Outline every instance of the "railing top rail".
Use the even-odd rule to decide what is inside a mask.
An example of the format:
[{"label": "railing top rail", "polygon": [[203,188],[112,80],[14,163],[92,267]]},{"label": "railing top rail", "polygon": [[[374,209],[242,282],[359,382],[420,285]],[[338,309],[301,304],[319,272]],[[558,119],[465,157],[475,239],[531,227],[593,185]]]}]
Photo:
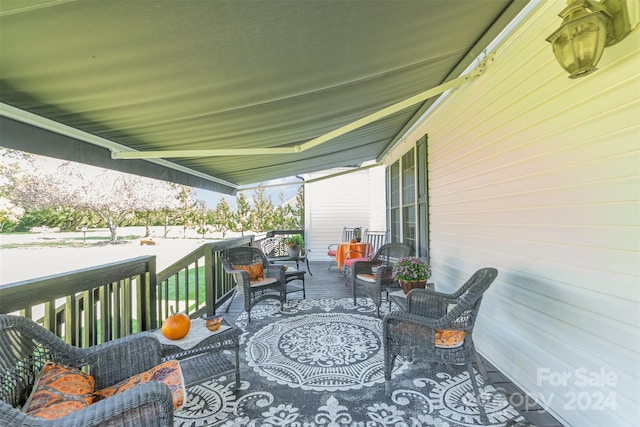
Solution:
[{"label": "railing top rail", "polygon": [[205,255],[205,254],[209,247],[213,252],[220,251],[245,244],[252,245],[255,235],[249,235],[240,237],[208,242],[197,248],[187,255],[178,260],[157,274],[157,282],[160,283],[172,275],[177,273],[194,261]]},{"label": "railing top rail", "polygon": [[24,308],[24,302],[28,300],[31,305],[43,303],[80,292],[92,289],[98,286],[115,281],[120,280],[124,277],[132,277],[150,272],[155,276],[155,256],[141,256],[135,258],[76,270],[72,272],[62,273],[7,284],[0,286],[0,312],[9,313]]},{"label": "railing top rail", "polygon": [[233,247],[245,245],[252,245],[255,238],[254,234],[235,238],[207,242],[159,273],[156,272],[156,256],[143,256],[58,274],[35,278],[7,284],[0,286],[0,313],[11,313],[29,307],[59,299],[127,278],[131,278],[149,273],[152,274],[150,280],[154,283],[159,283],[182,270],[208,253],[222,251]]},{"label": "railing top rail", "polygon": [[304,230],[300,229],[280,229],[278,230],[271,230],[267,231],[266,235],[267,239],[269,237],[273,237],[277,235],[282,235],[287,236],[291,235],[300,234],[304,236]]}]

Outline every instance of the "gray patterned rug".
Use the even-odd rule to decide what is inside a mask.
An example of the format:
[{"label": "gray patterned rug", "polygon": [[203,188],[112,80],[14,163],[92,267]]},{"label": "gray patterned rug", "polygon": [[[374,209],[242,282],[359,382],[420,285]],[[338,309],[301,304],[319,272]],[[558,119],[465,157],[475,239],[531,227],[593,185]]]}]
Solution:
[{"label": "gray patterned rug", "polygon": [[[240,350],[241,386],[237,393],[233,393],[234,377],[223,376],[189,389],[187,403],[175,415],[175,426],[298,426],[302,427],[375,426],[482,426],[468,375],[464,367],[397,360],[392,376],[394,391],[389,398],[384,393],[383,354],[381,321],[375,317],[375,306],[367,299],[359,299],[358,308],[348,299],[294,300],[286,304],[282,313],[278,304],[266,302],[253,309],[251,323],[247,324],[246,314],[241,314],[235,322],[243,331]],[[508,420],[519,419],[518,412],[490,385],[484,386],[478,376],[490,425],[503,426]]]}]

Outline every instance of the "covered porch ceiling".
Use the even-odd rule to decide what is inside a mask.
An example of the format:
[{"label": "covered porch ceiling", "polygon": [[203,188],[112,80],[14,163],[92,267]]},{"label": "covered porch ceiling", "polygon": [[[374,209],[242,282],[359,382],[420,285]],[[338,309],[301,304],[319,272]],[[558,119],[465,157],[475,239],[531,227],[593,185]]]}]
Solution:
[{"label": "covered porch ceiling", "polygon": [[356,166],[366,161],[379,160],[434,101],[434,96],[403,106],[390,114],[335,136],[326,135],[457,77],[486,47],[527,4],[527,0],[408,0],[265,1],[171,0],[1,0],[0,5],[0,146],[66,159],[232,194],[237,186],[338,167]]}]

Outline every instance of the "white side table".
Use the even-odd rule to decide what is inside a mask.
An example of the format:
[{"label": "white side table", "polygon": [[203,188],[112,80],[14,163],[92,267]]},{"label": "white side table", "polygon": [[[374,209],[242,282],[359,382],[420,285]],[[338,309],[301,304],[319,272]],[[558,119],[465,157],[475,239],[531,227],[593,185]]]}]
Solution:
[{"label": "white side table", "polygon": [[[170,341],[163,337],[160,330],[155,331],[162,346],[162,360],[179,359],[181,364],[186,386],[192,386],[214,377],[224,374],[235,374],[236,386],[236,391],[240,384],[239,361],[239,337],[242,331],[237,327],[228,323],[224,320],[219,330],[214,332],[208,330],[203,319],[198,318],[191,321],[191,328],[186,337],[180,340]],[[235,354],[234,364],[223,354],[223,350],[232,350]]]}]

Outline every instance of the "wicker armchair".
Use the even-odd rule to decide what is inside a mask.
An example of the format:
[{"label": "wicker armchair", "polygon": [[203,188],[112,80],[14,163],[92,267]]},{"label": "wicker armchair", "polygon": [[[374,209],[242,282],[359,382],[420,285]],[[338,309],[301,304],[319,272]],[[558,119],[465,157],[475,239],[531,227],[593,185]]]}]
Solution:
[{"label": "wicker armchair", "polygon": [[386,244],[387,235],[387,231],[374,231],[366,229],[364,232],[364,236],[362,240],[363,243],[367,244],[367,251],[363,253],[357,250],[346,252],[343,264],[344,273],[346,277],[345,286],[351,281],[353,263],[359,261],[369,261],[382,245]]},{"label": "wicker armchair", "polygon": [[[247,312],[249,323],[251,319],[251,309],[260,302],[267,299],[275,299],[281,302],[281,310],[286,299],[285,269],[284,265],[279,265],[271,264],[265,255],[260,249],[253,247],[245,246],[228,249],[222,252],[220,258],[225,272],[234,275],[237,285],[236,289],[239,294],[243,295],[244,303],[244,308]],[[265,280],[263,284],[259,282],[252,282],[248,272],[243,270],[237,269],[240,266],[251,266],[249,265],[262,264]]]},{"label": "wicker armchair", "polygon": [[[486,373],[474,347],[472,332],[484,293],[499,274],[495,268],[484,268],[477,271],[459,290],[452,294],[446,294],[426,289],[412,289],[407,296],[407,311],[392,311],[383,318],[384,368],[386,394],[391,394],[391,374],[396,357],[401,356],[411,359],[418,359],[449,364],[464,364],[468,370],[473,390],[476,396],[481,419],[485,423],[489,422],[480,399],[480,394],[472,363],[475,362],[481,375],[486,378]],[[444,335],[457,333],[456,342],[445,342]]]},{"label": "wicker armchair", "polygon": [[111,386],[122,380],[145,371],[161,363],[161,347],[159,341],[150,333],[144,332],[88,348],[78,348],[65,343],[58,337],[31,320],[24,317],[0,314],[0,426],[119,426],[130,425],[173,426],[173,406],[171,392],[167,385],[155,381],[139,385],[93,404],[61,418],[51,421],[27,415],[19,409],[26,401],[37,377],[44,364],[49,361],[77,367],[88,366],[90,374],[95,380],[96,390]]},{"label": "wicker armchair", "polygon": [[414,255],[414,250],[411,245],[404,243],[390,243],[382,245],[369,261],[357,261],[353,263],[351,279],[353,291],[353,302],[356,306],[356,295],[362,295],[372,298],[377,307],[377,316],[380,316],[380,308],[382,301],[382,292],[387,290],[387,288],[392,286],[397,282],[391,277],[393,267],[400,258]]},{"label": "wicker armchair", "polygon": [[291,262],[295,262],[297,270],[300,270],[300,262],[306,264],[307,272],[311,275],[307,251],[303,246],[295,257],[290,256],[287,246],[283,241],[287,238],[283,236],[277,236],[275,237],[267,237],[260,242],[260,248],[267,257],[268,261],[272,264],[276,263]]}]

